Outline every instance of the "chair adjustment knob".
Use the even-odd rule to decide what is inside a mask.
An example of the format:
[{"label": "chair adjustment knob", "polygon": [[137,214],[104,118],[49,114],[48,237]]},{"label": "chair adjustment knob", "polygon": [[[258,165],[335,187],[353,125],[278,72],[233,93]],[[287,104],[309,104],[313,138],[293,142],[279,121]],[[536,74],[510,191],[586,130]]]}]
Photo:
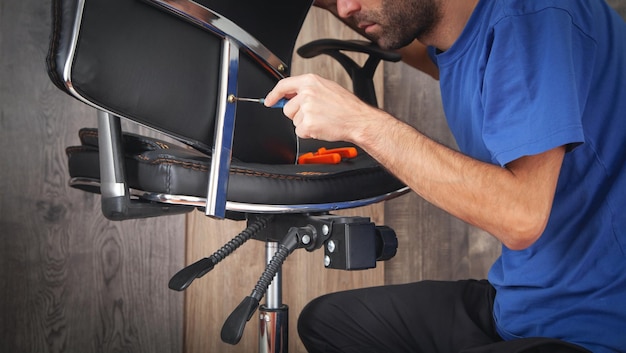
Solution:
[{"label": "chair adjustment knob", "polygon": [[376,226],[376,261],[385,261],[390,259],[394,257],[397,253],[398,241],[395,231],[391,228],[386,226]]}]

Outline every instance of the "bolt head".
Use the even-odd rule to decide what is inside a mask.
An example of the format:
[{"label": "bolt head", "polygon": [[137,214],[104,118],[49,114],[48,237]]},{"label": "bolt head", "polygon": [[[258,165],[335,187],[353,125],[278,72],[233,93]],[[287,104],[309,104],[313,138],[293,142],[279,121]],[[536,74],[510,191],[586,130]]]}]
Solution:
[{"label": "bolt head", "polygon": [[327,244],[327,250],[331,253],[333,253],[336,249],[336,243],[332,240],[330,240]]}]

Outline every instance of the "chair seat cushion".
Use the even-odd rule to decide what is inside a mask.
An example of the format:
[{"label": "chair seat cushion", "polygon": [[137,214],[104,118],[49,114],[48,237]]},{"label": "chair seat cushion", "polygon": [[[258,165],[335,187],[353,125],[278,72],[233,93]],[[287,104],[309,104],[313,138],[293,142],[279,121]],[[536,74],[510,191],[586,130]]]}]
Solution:
[{"label": "chair seat cushion", "polygon": [[[368,155],[362,152],[357,157],[343,161],[337,165],[314,164],[301,165],[293,164],[262,164],[242,162],[234,159],[231,163],[228,190],[228,201],[268,205],[291,205],[345,202],[376,197],[394,192],[405,187],[402,183],[390,174]],[[128,186],[133,189],[154,193],[206,197],[208,178],[210,167],[210,157],[196,150],[156,139],[124,132],[124,145]],[[70,177],[99,179],[98,134],[97,129],[82,129],[79,133],[81,145],[67,148]]]}]

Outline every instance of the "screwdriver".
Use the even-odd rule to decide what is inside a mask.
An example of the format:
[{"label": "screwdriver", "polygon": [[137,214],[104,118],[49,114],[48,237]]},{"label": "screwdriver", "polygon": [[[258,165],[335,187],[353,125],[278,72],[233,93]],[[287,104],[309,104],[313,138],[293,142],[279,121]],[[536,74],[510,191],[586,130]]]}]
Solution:
[{"label": "screwdriver", "polygon": [[[234,103],[235,101],[252,102],[257,103],[264,104],[265,100],[264,98],[249,98],[237,97],[231,94],[228,98],[228,102],[230,103]],[[282,98],[275,104],[269,107],[270,108],[283,108],[284,106],[289,100],[285,98]]]}]

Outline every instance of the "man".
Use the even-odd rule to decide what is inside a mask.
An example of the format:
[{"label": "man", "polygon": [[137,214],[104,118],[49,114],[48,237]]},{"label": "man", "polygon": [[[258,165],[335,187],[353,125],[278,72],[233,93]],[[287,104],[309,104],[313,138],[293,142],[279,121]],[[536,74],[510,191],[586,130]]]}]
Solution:
[{"label": "man", "polygon": [[487,281],[428,282],[354,290],[320,297],[308,305],[299,318],[299,333],[309,352],[583,352],[587,350],[597,353],[626,352],[626,24],[601,0],[320,0],[316,4],[330,10],[345,22],[385,48],[401,50],[405,61],[439,79],[446,118],[461,151],[450,150],[381,110],[370,107],[334,83],[310,74],[283,80],[265,97],[268,107],[284,96],[291,99],[284,109],[300,137],[352,142],[363,148],[422,197],[463,220],[489,232],[503,243],[502,254],[492,267]]}]

